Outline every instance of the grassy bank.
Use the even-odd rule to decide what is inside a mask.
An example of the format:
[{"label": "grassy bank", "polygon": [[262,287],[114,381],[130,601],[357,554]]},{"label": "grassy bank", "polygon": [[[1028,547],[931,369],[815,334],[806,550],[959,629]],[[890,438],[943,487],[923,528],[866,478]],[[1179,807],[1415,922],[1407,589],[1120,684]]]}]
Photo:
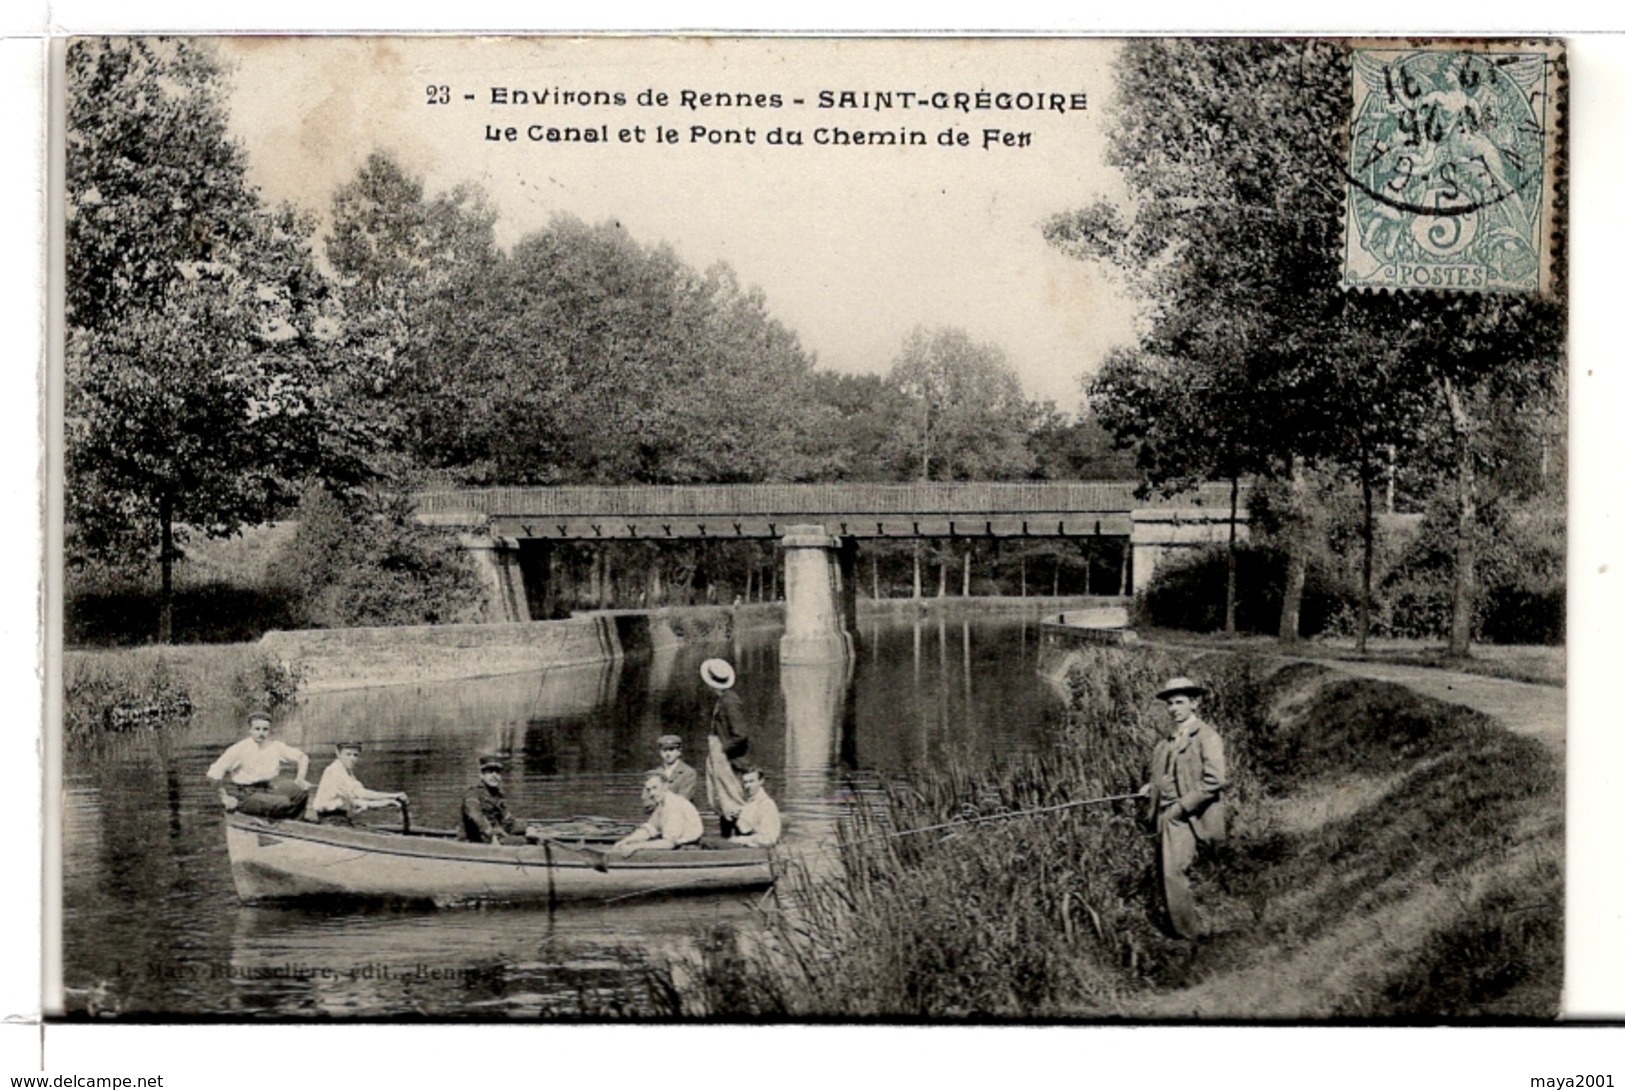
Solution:
[{"label": "grassy bank", "polygon": [[[836,877],[821,879],[792,864],[756,929],[716,932],[693,960],[655,969],[665,1013],[680,1016],[862,1017],[919,1019],[1144,1018],[1551,1018],[1557,1011],[1561,979],[1562,813],[1560,770],[1540,743],[1509,734],[1478,715],[1425,700],[1393,685],[1343,678],[1309,664],[1270,670],[1255,659],[1099,649],[1071,676],[1072,714],[1054,753],[981,770],[945,769],[903,785],[844,829]],[[1197,673],[1214,686],[1209,715],[1225,734],[1233,769],[1234,837],[1196,876],[1196,892],[1213,934],[1199,945],[1168,938],[1153,924],[1152,847],[1129,801],[901,837],[895,833],[973,816],[1030,810],[1134,789],[1164,720],[1148,693],[1175,671]]]},{"label": "grassy bank", "polygon": [[162,727],[188,718],[195,707],[235,705],[245,710],[261,702],[273,707],[293,700],[302,678],[299,666],[287,666],[255,643],[138,648],[110,651],[68,651],[64,656],[64,731],[70,743],[81,743],[105,733]]}]

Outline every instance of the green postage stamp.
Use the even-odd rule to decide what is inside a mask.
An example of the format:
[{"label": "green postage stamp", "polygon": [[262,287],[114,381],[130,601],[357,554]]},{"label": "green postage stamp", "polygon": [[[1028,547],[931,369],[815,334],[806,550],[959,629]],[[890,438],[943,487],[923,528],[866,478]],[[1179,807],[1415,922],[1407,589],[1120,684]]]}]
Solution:
[{"label": "green postage stamp", "polygon": [[1555,174],[1560,167],[1561,45],[1554,42],[1356,46],[1351,52],[1352,106],[1348,147],[1343,283],[1346,288],[1533,293],[1549,289]]}]

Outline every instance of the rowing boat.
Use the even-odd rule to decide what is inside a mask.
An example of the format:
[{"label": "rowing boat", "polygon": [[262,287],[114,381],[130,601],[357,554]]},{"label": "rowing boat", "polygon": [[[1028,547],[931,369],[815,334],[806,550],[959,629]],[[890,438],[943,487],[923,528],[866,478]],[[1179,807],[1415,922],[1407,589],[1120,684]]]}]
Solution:
[{"label": "rowing boat", "polygon": [[547,902],[658,893],[689,893],[762,888],[773,882],[768,850],[752,848],[690,849],[636,853],[625,857],[608,856],[606,837],[571,826],[533,828],[529,843],[512,845],[468,843],[431,830],[416,833],[229,814],[224,818],[227,846],[236,891],[243,902],[320,897],[430,902],[443,906],[487,902]]}]

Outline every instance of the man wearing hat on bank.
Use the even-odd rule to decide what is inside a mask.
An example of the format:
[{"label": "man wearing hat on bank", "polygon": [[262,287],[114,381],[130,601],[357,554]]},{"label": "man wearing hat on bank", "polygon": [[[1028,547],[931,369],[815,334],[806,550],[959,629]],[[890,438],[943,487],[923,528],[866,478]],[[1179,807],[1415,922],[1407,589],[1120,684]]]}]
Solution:
[{"label": "man wearing hat on bank", "polygon": [[312,806],[315,819],[324,824],[353,824],[354,815],[369,810],[405,805],[408,800],[406,793],[378,791],[364,787],[353,772],[362,750],[361,742],[343,741],[335,745],[336,759],[325,769],[317,787]]},{"label": "man wearing hat on bank", "polygon": [[706,777],[709,805],[718,813],[721,835],[728,838],[737,834],[736,820],[745,800],[739,771],[750,746],[742,700],[734,690],[735,673],[728,661],[711,657],[700,665],[701,678],[716,696],[710,723]]},{"label": "man wearing hat on bank", "polygon": [[[230,746],[207,771],[206,776],[218,785],[221,802],[227,811],[267,818],[298,817],[303,813],[310,788],[307,778],[309,759],[305,753],[281,741],[270,739],[272,720],[268,710],[257,709],[249,715],[249,736]],[[284,762],[296,765],[295,779],[291,781],[281,774]]]},{"label": "man wearing hat on bank", "polygon": [[1199,704],[1207,690],[1187,677],[1175,677],[1155,695],[1166,703],[1172,731],[1153,750],[1150,781],[1140,791],[1150,802],[1150,813],[1158,839],[1158,870],[1172,932],[1185,939],[1195,939],[1201,936],[1201,923],[1190,888],[1188,872],[1200,852],[1208,850],[1225,835],[1226,808],[1220,796],[1227,783],[1223,744],[1217,732],[1199,716]]},{"label": "man wearing hat on bank", "polygon": [[461,839],[478,843],[524,843],[525,822],[508,813],[501,785],[507,761],[499,755],[487,754],[479,758],[479,780],[466,791],[463,797],[461,817]]},{"label": "man wearing hat on bank", "polygon": [[698,782],[698,773],[682,759],[682,739],[676,734],[664,734],[657,740],[661,765],[652,773],[660,775],[665,782],[669,791],[691,801]]}]

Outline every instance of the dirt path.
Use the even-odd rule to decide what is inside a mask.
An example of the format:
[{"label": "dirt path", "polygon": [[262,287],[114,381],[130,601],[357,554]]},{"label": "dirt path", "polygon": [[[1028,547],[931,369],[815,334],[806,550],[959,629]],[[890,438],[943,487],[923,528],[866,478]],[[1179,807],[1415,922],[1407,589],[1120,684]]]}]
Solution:
[{"label": "dirt path", "polygon": [[1441,668],[1327,659],[1291,659],[1314,663],[1355,676],[1404,685],[1419,694],[1472,709],[1495,719],[1513,732],[1535,737],[1561,754],[1565,748],[1566,726],[1566,690],[1557,688],[1457,672]]},{"label": "dirt path", "polygon": [[[1440,667],[1302,656],[1265,651],[1280,662],[1310,663],[1353,676],[1402,685],[1421,695],[1469,708],[1495,719],[1511,731],[1537,738],[1562,756],[1565,750],[1567,689],[1455,671]],[[1145,644],[1188,652],[1213,652],[1223,647],[1156,639]]]}]

